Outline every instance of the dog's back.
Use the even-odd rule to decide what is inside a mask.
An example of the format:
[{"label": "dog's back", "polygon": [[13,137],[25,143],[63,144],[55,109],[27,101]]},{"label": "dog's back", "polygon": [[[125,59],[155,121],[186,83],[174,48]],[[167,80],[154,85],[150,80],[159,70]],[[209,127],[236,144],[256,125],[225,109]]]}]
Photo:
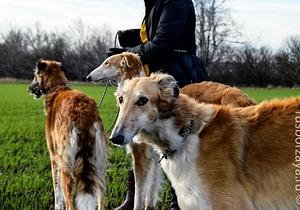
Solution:
[{"label": "dog's back", "polygon": [[181,88],[181,93],[185,94],[193,98],[199,102],[202,102],[214,104],[231,105],[237,107],[243,107],[247,106],[254,105],[256,104],[255,100],[251,98],[240,90],[240,89],[219,83],[209,81],[209,82],[205,81],[204,82],[191,84]]},{"label": "dog's back", "polygon": [[[219,107],[219,111],[217,111],[208,126],[201,133],[201,139],[202,145],[200,154],[213,154],[213,159],[203,156],[200,158],[201,166],[205,172],[205,183],[213,183],[219,187],[209,189],[217,209],[225,203],[231,203],[232,206],[248,206],[243,209],[298,209],[295,200],[296,196],[295,185],[295,167],[292,165],[295,160],[295,120],[296,112],[300,110],[300,98],[283,100],[275,100],[257,105],[243,108],[239,108]],[[222,202],[214,200],[215,196],[221,195],[222,192]]]}]

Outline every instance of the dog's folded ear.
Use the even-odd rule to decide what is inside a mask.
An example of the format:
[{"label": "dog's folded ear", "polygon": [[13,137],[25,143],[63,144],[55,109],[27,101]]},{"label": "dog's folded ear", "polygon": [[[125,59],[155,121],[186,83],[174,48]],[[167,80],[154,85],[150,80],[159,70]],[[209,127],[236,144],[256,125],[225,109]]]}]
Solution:
[{"label": "dog's folded ear", "polygon": [[125,68],[127,69],[132,67],[132,65],[130,61],[130,58],[124,54],[120,55],[122,56],[121,59],[120,65]]},{"label": "dog's folded ear", "polygon": [[156,81],[159,86],[161,93],[161,99],[166,101],[171,102],[178,96],[180,92],[179,89],[177,82],[174,78],[173,76],[166,74],[159,73],[155,73],[150,76],[154,81]]},{"label": "dog's folded ear", "polygon": [[65,73],[66,73],[66,69],[61,63],[60,69]]},{"label": "dog's folded ear", "polygon": [[40,71],[44,71],[47,66],[47,63],[44,62],[44,59],[40,58],[42,59],[39,59],[36,65],[38,70]]},{"label": "dog's folded ear", "polygon": [[139,56],[135,54],[126,52],[124,52],[120,55],[122,56],[120,64],[121,66],[127,69],[131,69],[131,68],[135,67],[135,69],[137,69],[141,68],[141,62]]}]

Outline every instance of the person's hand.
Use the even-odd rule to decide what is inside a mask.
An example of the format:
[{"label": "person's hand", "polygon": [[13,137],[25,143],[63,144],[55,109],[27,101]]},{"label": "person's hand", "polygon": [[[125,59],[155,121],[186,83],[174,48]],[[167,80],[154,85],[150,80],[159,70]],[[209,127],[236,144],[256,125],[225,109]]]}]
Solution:
[{"label": "person's hand", "polygon": [[129,49],[125,48],[109,48],[109,52],[107,54],[108,56],[112,56],[113,55],[122,53],[127,51]]}]

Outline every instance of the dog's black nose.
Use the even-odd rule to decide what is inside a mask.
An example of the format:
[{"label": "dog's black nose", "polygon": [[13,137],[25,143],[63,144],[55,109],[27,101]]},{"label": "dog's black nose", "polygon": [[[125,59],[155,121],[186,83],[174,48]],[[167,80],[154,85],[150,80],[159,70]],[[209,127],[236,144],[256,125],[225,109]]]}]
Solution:
[{"label": "dog's black nose", "polygon": [[122,135],[117,135],[117,136],[110,138],[110,140],[113,144],[122,145],[124,144],[124,136]]},{"label": "dog's black nose", "polygon": [[89,82],[92,81],[92,77],[91,76],[87,76],[86,78],[88,82],[89,80]]},{"label": "dog's black nose", "polygon": [[29,93],[33,93],[36,88],[36,86],[30,85],[27,90]]}]

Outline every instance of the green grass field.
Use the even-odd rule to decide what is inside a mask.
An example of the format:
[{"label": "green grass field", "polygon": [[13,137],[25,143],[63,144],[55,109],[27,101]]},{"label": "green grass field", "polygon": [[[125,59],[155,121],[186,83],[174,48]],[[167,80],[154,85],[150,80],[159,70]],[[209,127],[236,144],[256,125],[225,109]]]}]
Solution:
[{"label": "green grass field", "polygon": [[[35,100],[27,94],[27,84],[0,84],[0,209],[53,209],[53,195],[50,165],[44,134],[44,120],[43,99]],[[109,165],[107,175],[106,208],[110,210],[122,203],[124,198],[125,186],[125,181],[131,158],[126,153],[124,148],[118,148],[111,146],[110,148]],[[277,97],[280,98],[300,95],[300,89],[265,89],[243,88],[243,90],[258,101]],[[104,100],[103,106],[100,109],[100,114],[106,129],[110,127],[114,120],[117,108],[113,94],[115,88],[109,88],[107,95]],[[98,101],[103,89],[103,87],[87,85],[73,85],[71,86],[84,92]],[[158,209],[163,210],[168,209],[169,201],[167,186],[165,189],[161,194],[161,200]]]}]

